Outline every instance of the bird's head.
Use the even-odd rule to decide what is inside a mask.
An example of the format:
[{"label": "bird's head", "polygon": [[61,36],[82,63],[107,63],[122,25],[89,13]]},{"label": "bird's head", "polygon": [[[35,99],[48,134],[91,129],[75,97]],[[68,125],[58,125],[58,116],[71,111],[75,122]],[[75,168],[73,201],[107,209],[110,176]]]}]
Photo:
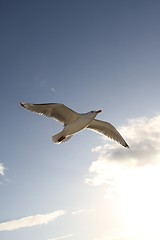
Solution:
[{"label": "bird's head", "polygon": [[89,114],[95,117],[96,117],[97,114],[103,111],[101,110],[96,110],[98,111],[93,110],[89,112]]},{"label": "bird's head", "polygon": [[103,111],[101,110],[96,110],[98,111],[93,110],[89,113],[97,114],[101,112]]},{"label": "bird's head", "polygon": [[103,111],[101,110],[96,110],[98,111],[92,110],[92,111],[82,114],[88,116],[86,117],[93,120],[97,115],[99,113]]}]

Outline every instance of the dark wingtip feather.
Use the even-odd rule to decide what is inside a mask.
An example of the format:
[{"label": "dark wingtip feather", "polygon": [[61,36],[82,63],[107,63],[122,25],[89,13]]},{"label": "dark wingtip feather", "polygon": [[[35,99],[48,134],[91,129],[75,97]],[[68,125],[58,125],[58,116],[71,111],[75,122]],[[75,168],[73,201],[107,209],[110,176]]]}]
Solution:
[{"label": "dark wingtip feather", "polygon": [[123,146],[127,148],[130,148],[128,144],[125,142]]},{"label": "dark wingtip feather", "polygon": [[25,104],[21,102],[20,101],[20,105],[25,108]]}]

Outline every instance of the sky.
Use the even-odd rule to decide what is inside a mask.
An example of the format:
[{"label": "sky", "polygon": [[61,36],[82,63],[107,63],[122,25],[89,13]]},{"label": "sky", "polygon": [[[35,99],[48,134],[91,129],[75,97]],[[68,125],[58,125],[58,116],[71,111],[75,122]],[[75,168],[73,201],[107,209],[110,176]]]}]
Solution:
[{"label": "sky", "polygon": [[[159,186],[160,178],[160,93],[160,2],[155,0],[151,1],[106,0],[27,0],[0,0],[0,106],[1,110],[0,125],[0,239],[9,240],[59,240],[63,239],[72,240],[160,240],[160,190]],[[127,149],[117,143],[93,132],[88,130],[83,131],[73,137],[67,143],[56,145],[50,139],[64,127],[52,119],[46,118],[27,111],[20,106],[20,101],[32,103],[62,103],[80,113],[102,109],[102,113],[98,114],[97,118],[112,123],[120,132],[131,148]]]}]

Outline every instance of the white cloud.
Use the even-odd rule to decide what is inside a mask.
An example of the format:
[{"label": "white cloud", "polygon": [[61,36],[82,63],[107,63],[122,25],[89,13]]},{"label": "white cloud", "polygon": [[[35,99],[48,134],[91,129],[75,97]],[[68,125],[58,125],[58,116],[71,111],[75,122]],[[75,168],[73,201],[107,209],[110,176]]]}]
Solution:
[{"label": "white cloud", "polygon": [[46,214],[39,214],[26,217],[15,220],[13,220],[6,222],[0,223],[0,231],[10,231],[26,227],[30,227],[38,225],[45,224],[49,223],[49,222],[54,220],[58,217],[62,216],[66,213],[64,212],[66,211],[60,210]]},{"label": "white cloud", "polygon": [[113,184],[113,179],[118,176],[122,174],[126,168],[144,167],[148,165],[160,165],[160,114],[150,119],[145,118],[141,118],[129,120],[128,125],[121,128],[120,131],[130,146],[130,149],[126,149],[122,147],[116,143],[106,144],[97,147],[92,150],[94,152],[99,153],[98,159],[92,163],[89,169],[90,174],[85,180],[86,183],[94,185],[98,185],[106,183]]},{"label": "white cloud", "polygon": [[57,237],[55,237],[47,240],[58,240],[70,238],[74,236],[74,234],[68,234],[63,236]]},{"label": "white cloud", "polygon": [[2,163],[0,163],[0,175],[4,176],[4,171],[5,169]]},{"label": "white cloud", "polygon": [[143,240],[141,239],[150,240],[156,240],[160,239],[160,230],[159,225],[160,217],[160,190],[159,186],[160,178],[160,114],[150,119],[143,118],[135,119],[129,121],[127,126],[121,127],[120,131],[130,146],[130,149],[126,149],[115,143],[111,144],[106,144],[96,147],[92,151],[99,154],[97,160],[92,163],[89,169],[89,175],[85,180],[86,183],[92,185],[100,185],[105,184],[108,198],[108,191],[112,197],[116,195],[117,204],[123,213],[121,217],[125,225],[126,231],[129,235],[126,234],[118,236],[114,235],[105,239],[108,240]]}]

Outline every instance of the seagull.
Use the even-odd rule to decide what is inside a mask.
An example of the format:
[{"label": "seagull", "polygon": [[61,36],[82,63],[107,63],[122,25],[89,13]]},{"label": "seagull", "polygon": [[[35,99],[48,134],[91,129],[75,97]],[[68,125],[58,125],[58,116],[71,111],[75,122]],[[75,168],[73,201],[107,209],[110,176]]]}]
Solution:
[{"label": "seagull", "polygon": [[70,139],[73,135],[82,130],[86,129],[86,128],[108,137],[116,141],[125,147],[129,147],[125,140],[123,138],[114,126],[108,122],[106,122],[99,120],[95,119],[95,117],[103,110],[96,110],[98,111],[93,110],[89,112],[81,114],[69,108],[63,104],[59,103],[55,103],[33,104],[20,102],[20,105],[26,109],[32,112],[38,113],[38,114],[53,118],[54,119],[58,121],[64,125],[64,127],[62,131],[52,137],[52,141],[57,144],[63,143],[64,142]]}]

